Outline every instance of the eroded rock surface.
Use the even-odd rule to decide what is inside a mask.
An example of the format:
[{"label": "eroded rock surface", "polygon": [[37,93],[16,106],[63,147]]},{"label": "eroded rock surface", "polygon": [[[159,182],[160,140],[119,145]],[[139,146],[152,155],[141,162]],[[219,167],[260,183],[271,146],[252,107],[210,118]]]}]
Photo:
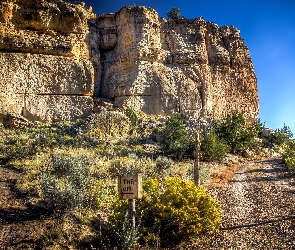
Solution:
[{"label": "eroded rock surface", "polygon": [[170,21],[160,18],[155,10],[143,7],[124,7],[114,15],[108,15],[98,18],[98,26],[101,31],[100,43],[103,71],[102,78],[101,97],[112,98],[117,106],[131,106],[150,114],[170,115],[175,112],[179,112],[185,115],[206,116],[221,118],[233,112],[243,113],[250,120],[256,117],[259,108],[258,104],[257,85],[256,78],[248,49],[240,36],[240,31],[233,27],[219,27],[215,24],[205,21],[201,18],[191,20],[185,19]]},{"label": "eroded rock surface", "polygon": [[234,112],[242,113],[250,120],[256,117],[259,109],[256,77],[248,50],[237,29],[233,27],[220,27],[201,18],[191,20],[185,19],[170,21],[160,17],[155,10],[140,6],[124,7],[116,13],[97,16],[83,3],[67,3],[57,0],[49,2],[45,0],[5,0],[0,2],[0,114],[12,113],[21,115],[30,120],[70,120],[88,115],[95,110],[93,99],[102,98],[111,100],[116,107],[128,106],[151,114],[170,115],[176,111],[184,115],[220,118]]},{"label": "eroded rock surface", "polygon": [[96,14],[82,3],[78,4],[68,4],[61,1],[48,2],[44,0],[14,1],[7,0],[0,3],[0,60],[1,64],[0,71],[0,114],[12,113],[20,115],[31,120],[70,120],[90,114],[93,108],[93,102],[92,98],[94,89],[98,83],[97,73],[101,68],[96,63],[99,59],[99,51],[97,47],[98,34],[94,35],[95,31]]}]

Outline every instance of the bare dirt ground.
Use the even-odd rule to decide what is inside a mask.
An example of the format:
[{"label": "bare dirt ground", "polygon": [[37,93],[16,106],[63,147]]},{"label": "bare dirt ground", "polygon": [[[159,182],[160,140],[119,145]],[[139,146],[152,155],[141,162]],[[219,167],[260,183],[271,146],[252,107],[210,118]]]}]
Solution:
[{"label": "bare dirt ground", "polygon": [[43,249],[39,244],[41,238],[46,227],[50,225],[51,221],[51,216],[49,212],[42,208],[42,206],[30,206],[29,196],[19,193],[15,188],[15,183],[18,178],[20,173],[12,168],[5,168],[0,165],[0,249]]},{"label": "bare dirt ground", "polygon": [[220,189],[210,190],[211,194],[221,205],[223,211],[223,215],[221,227],[219,231],[214,233],[204,235],[183,244],[176,249],[268,249],[272,250],[279,249],[290,250],[295,249],[295,175],[289,173],[284,165],[282,164],[280,159],[265,159],[260,161],[247,163],[238,170],[234,177],[224,189]]},{"label": "bare dirt ground", "polygon": [[[295,175],[289,173],[284,165],[282,165],[280,159],[265,159],[260,161],[247,163],[239,168],[233,179],[222,189],[211,189],[210,193],[221,205],[223,212],[222,224],[218,232],[202,235],[202,236],[183,243],[174,249],[285,249],[290,250],[295,249]],[[4,167],[0,165],[0,250],[21,249],[44,249],[44,240],[42,236],[45,230],[50,227],[54,218],[52,214],[41,206],[34,206],[30,205],[29,196],[19,193],[15,188],[15,183],[20,175],[18,171],[12,168]]]}]

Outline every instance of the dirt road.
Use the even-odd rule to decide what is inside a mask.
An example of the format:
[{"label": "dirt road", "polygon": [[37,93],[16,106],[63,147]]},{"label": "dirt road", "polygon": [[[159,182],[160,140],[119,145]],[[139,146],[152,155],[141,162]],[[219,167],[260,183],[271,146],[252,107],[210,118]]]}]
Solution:
[{"label": "dirt road", "polygon": [[232,181],[230,181],[227,187],[222,190],[212,190],[211,193],[214,198],[220,202],[223,212],[222,224],[219,231],[209,235],[208,234],[181,245],[178,249],[266,249],[273,250],[278,249],[291,250],[295,249],[295,175],[288,173],[286,167],[282,165],[280,159],[268,159],[245,164],[235,175]]}]

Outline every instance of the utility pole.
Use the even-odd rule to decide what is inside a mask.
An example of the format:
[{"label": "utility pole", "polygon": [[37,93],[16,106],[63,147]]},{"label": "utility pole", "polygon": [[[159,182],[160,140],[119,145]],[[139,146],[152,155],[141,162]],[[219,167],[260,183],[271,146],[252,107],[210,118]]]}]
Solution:
[{"label": "utility pole", "polygon": [[195,135],[194,158],[194,182],[196,186],[200,185],[200,179],[199,166],[200,150],[200,144],[199,131],[198,131],[194,133],[196,134]]}]

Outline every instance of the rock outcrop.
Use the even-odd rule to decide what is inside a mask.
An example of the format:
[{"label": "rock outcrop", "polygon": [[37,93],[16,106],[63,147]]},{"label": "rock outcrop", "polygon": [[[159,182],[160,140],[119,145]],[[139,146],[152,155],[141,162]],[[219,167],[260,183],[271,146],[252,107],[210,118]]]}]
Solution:
[{"label": "rock outcrop", "polygon": [[90,8],[85,7],[83,3],[69,4],[62,1],[30,0],[9,0],[0,2],[0,60],[1,64],[0,71],[0,119],[7,113],[19,114],[30,120],[70,120],[90,114],[93,108],[93,93],[97,83],[97,76],[100,69],[99,58],[99,51],[97,46],[98,38],[98,33],[96,29],[96,16]]},{"label": "rock outcrop", "polygon": [[88,115],[94,110],[94,100],[101,98],[111,100],[116,107],[129,106],[149,114],[170,115],[176,111],[188,116],[221,118],[233,112],[243,113],[250,121],[256,117],[259,109],[256,77],[248,50],[237,29],[233,27],[219,27],[215,24],[205,21],[201,18],[191,20],[183,19],[172,21],[159,17],[155,10],[141,6],[124,7],[116,13],[97,16],[82,3],[69,4],[61,0],[48,1],[44,0],[5,0],[0,2],[0,95],[0,118],[7,113],[19,114],[30,120],[70,120]]},{"label": "rock outcrop", "polygon": [[240,32],[234,27],[218,27],[215,23],[206,22],[201,18],[192,20],[184,19],[169,21],[159,17],[155,10],[143,7],[124,7],[114,15],[108,15],[98,18],[98,26],[101,31],[100,46],[103,72],[100,95],[105,98],[109,98],[114,100],[115,105],[120,106],[125,105],[140,109],[147,113],[154,114],[169,115],[175,112],[179,112],[185,115],[204,116],[219,118],[235,112],[242,113],[250,120],[257,116],[258,110],[258,98],[256,78],[248,49],[240,36]]}]

